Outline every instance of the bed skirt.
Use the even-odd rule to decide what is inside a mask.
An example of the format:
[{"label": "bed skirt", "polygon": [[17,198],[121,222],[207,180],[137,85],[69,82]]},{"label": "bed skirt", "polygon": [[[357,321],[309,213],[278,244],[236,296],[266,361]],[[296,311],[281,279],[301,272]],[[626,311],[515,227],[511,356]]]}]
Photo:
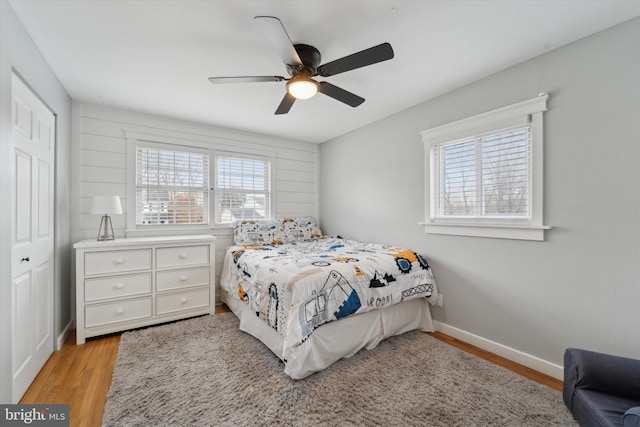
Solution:
[{"label": "bed skirt", "polygon": [[[417,298],[383,308],[347,317],[322,325],[304,342],[296,348],[294,354],[285,361],[285,373],[295,379],[301,379],[326,368],[338,360],[350,357],[363,348],[372,349],[381,341],[389,337],[412,330],[418,330],[430,332],[435,331],[427,298]],[[284,338],[255,314],[244,302],[230,295],[226,290],[222,289],[221,299],[240,320],[240,329],[259,339],[277,356],[282,359]]]}]

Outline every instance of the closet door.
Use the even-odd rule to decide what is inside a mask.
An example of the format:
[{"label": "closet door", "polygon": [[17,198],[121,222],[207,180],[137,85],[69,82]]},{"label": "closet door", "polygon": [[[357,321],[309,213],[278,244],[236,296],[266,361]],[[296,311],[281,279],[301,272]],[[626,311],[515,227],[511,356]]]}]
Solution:
[{"label": "closet door", "polygon": [[12,193],[12,378],[13,401],[17,402],[22,396],[53,351],[54,345],[53,307],[54,265],[54,174],[55,116],[14,73],[12,80],[12,117],[13,167],[14,185]]}]

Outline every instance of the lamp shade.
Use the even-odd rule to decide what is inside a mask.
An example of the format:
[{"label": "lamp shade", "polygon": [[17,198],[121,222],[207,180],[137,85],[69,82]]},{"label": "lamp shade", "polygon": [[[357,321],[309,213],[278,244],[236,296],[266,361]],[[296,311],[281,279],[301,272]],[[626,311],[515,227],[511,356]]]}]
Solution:
[{"label": "lamp shade", "polygon": [[108,214],[123,214],[120,199],[118,196],[96,196],[92,198],[90,210],[90,214],[99,214],[103,215]]}]

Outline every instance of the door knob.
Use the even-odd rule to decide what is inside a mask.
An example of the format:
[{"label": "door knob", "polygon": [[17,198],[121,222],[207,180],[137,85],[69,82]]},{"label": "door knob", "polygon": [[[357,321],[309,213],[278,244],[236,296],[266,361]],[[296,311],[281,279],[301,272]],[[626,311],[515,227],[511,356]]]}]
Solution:
[{"label": "door knob", "polygon": [[30,260],[30,258],[29,257],[25,257],[21,259],[21,262],[26,262],[24,261],[29,262]]}]

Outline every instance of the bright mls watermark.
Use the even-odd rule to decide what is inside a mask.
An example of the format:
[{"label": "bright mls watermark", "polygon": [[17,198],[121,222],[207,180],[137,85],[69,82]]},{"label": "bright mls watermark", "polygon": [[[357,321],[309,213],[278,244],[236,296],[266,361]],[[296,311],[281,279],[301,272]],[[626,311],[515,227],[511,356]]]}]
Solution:
[{"label": "bright mls watermark", "polygon": [[69,427],[69,404],[63,404],[36,405],[22,404],[0,404],[0,427],[19,426],[58,427]]}]

